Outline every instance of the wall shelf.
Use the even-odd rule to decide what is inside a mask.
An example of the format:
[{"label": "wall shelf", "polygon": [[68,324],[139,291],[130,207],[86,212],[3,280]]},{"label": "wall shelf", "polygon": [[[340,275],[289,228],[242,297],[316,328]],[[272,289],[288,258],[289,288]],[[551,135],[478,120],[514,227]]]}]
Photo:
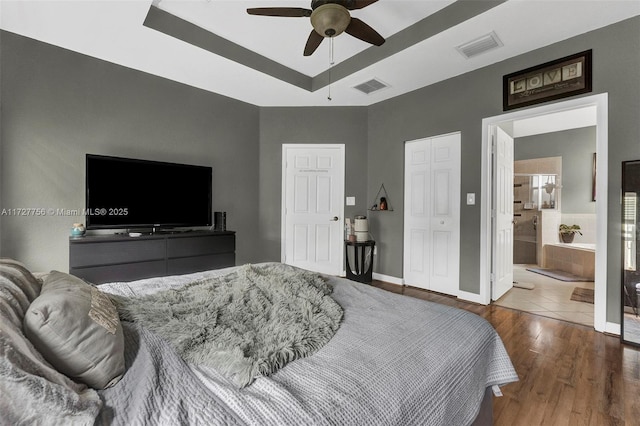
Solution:
[{"label": "wall shelf", "polygon": [[[381,186],[376,195],[369,211],[392,211],[394,210],[387,193],[386,189],[382,183]],[[383,197],[386,201],[387,209],[380,209],[380,202]]]}]

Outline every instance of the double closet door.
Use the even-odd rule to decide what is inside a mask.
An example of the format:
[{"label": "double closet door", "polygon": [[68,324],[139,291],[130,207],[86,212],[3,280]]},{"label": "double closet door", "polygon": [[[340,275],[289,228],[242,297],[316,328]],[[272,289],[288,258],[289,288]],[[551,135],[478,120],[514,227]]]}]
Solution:
[{"label": "double closet door", "polygon": [[403,279],[405,284],[447,294],[457,295],[459,287],[460,245],[460,165],[461,141],[460,132],[446,135],[406,142],[405,147],[404,241]]}]

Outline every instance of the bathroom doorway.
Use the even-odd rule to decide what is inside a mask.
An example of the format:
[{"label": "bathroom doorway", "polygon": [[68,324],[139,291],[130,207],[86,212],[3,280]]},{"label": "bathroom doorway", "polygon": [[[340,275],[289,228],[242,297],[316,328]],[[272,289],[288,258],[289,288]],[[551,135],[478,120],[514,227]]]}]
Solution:
[{"label": "bathroom doorway", "polygon": [[[486,248],[481,255],[481,299],[487,303],[491,300],[491,279],[493,274],[491,260],[495,252],[494,242],[495,231],[492,219],[492,202],[496,188],[492,180],[492,170],[493,164],[490,140],[493,129],[500,127],[511,135],[529,131],[529,135],[536,134],[531,129],[541,125],[555,126],[555,130],[541,131],[539,134],[585,127],[595,126],[598,175],[595,178],[594,193],[598,194],[595,204],[596,220],[594,233],[597,238],[599,250],[595,254],[595,264],[593,318],[593,326],[597,331],[619,332],[615,324],[606,323],[606,255],[607,233],[606,221],[607,179],[606,173],[607,161],[607,94],[601,94],[505,114],[483,120],[483,178],[482,213],[483,231],[481,235],[482,248]],[[587,123],[579,124],[582,116],[586,117]],[[555,236],[557,242],[557,232]]]},{"label": "bathroom doorway", "polygon": [[[583,120],[578,124],[587,126],[545,133],[537,133],[523,136],[515,135],[514,142],[513,268],[514,273],[513,288],[493,303],[497,305],[593,327],[594,318],[595,240],[596,216],[592,185],[593,157],[596,150],[596,127],[588,125],[590,120]],[[562,240],[559,230],[563,223],[573,231]]]}]

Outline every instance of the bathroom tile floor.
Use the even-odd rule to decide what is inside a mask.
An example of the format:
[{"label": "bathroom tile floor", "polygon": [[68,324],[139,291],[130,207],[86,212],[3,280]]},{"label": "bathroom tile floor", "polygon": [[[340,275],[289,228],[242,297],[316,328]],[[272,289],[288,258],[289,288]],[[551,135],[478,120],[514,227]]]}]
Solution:
[{"label": "bathroom tile floor", "polygon": [[594,319],[594,304],[582,302],[570,300],[571,295],[575,287],[580,287],[594,289],[594,282],[565,282],[525,270],[529,267],[533,267],[537,265],[514,264],[514,282],[529,283],[535,286],[532,290],[514,287],[494,303],[499,306],[515,309],[539,315],[581,324],[593,327]]}]

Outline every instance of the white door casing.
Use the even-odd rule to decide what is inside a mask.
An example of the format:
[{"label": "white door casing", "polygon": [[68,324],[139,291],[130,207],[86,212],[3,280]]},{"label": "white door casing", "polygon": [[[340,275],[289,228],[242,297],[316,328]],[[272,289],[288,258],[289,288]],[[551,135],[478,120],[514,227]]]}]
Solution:
[{"label": "white door casing", "polygon": [[495,214],[494,218],[496,231],[494,245],[495,254],[493,262],[492,300],[497,300],[513,287],[513,234],[514,230],[513,191],[514,159],[514,140],[501,127],[496,127],[492,138],[495,142],[494,158],[495,182],[494,202],[493,207]]},{"label": "white door casing", "polygon": [[460,133],[438,136],[405,143],[405,199],[404,256],[403,275],[405,284],[453,295],[457,295],[459,286],[460,213]]},{"label": "white door casing", "polygon": [[608,127],[608,93],[602,93],[595,95],[582,97],[515,111],[482,119],[482,162],[481,185],[483,190],[481,196],[480,271],[480,295],[466,293],[464,299],[483,304],[490,304],[491,292],[490,278],[494,248],[492,238],[495,232],[491,217],[493,186],[493,166],[491,158],[490,128],[505,123],[511,123],[515,120],[519,120],[588,107],[596,107],[596,149],[597,153],[596,200],[596,237],[597,243],[595,273],[594,330],[620,335],[620,324],[607,321],[607,268],[608,246]]},{"label": "white door casing", "polygon": [[345,145],[309,145],[283,144],[283,192],[282,215],[282,262],[288,264],[310,270],[333,275],[341,275],[343,268],[344,242],[343,236],[344,218]]}]

